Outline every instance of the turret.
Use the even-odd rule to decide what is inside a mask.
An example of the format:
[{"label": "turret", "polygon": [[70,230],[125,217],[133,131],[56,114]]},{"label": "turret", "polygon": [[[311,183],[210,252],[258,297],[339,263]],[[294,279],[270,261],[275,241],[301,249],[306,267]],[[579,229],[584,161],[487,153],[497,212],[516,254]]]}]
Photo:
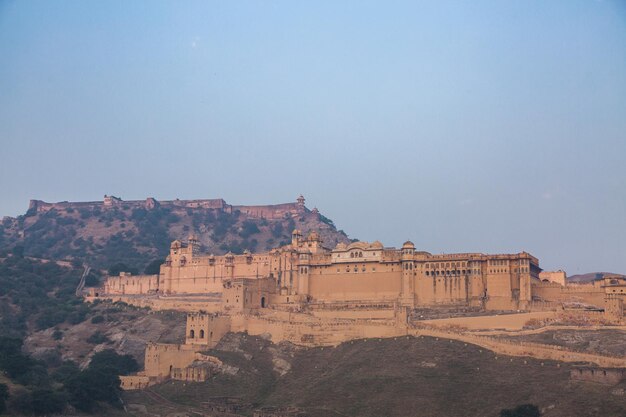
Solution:
[{"label": "turret", "polygon": [[301,194],[297,199],[297,206],[298,210],[303,211],[304,211],[305,207],[305,198]]},{"label": "turret", "polygon": [[188,246],[189,250],[188,251],[192,256],[192,257],[198,254],[199,254],[199,249],[200,249],[197,236],[193,233],[191,233],[188,238]]},{"label": "turret", "polygon": [[304,295],[308,294],[309,286],[310,266],[311,254],[308,250],[304,250],[299,252],[298,257],[298,282],[297,286],[298,294]]},{"label": "turret", "polygon": [[294,229],[292,233],[292,247],[297,248],[302,239],[302,232],[298,229]]},{"label": "turret", "polygon": [[232,252],[228,252],[225,256],[226,277],[232,279],[234,276],[234,255]]},{"label": "turret", "polygon": [[415,246],[411,241],[406,241],[403,245],[401,251],[402,278],[400,300],[401,305],[412,308],[415,303],[414,281],[415,271],[414,260]]}]

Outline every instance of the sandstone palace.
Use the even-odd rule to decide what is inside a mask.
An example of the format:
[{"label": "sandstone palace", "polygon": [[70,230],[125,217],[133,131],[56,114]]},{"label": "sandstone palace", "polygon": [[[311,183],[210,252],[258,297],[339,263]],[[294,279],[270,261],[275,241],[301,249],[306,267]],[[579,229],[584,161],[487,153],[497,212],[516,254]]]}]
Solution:
[{"label": "sandstone palace", "polygon": [[191,235],[186,243],[177,240],[172,242],[170,252],[158,275],[109,277],[104,288],[105,294],[134,295],[146,294],[178,295],[220,294],[224,308],[228,310],[246,310],[278,306],[299,308],[308,304],[395,304],[410,307],[444,304],[480,306],[490,309],[526,309],[532,300],[531,282],[538,281],[540,270],[538,260],[528,253],[489,255],[474,253],[436,255],[417,250],[412,242],[406,241],[400,249],[385,246],[379,242],[355,242],[348,245],[340,243],[333,249],[327,249],[315,231],[304,237],[299,230],[293,230],[291,244],[263,253],[235,255],[231,253],[221,256],[200,254],[197,238]]},{"label": "sandstone palace", "polygon": [[[158,309],[174,309],[188,312],[185,343],[176,345],[152,343],[146,347],[145,370],[137,375],[121,377],[124,389],[137,389],[169,379],[204,381],[220,369],[219,360],[204,353],[209,348],[214,347],[227,332],[243,332],[308,346],[326,346],[357,339],[426,334],[441,335],[428,329],[430,317],[444,317],[459,314],[466,316],[460,326],[480,322],[489,327],[499,327],[508,322],[547,319],[566,311],[616,324],[623,323],[626,278],[615,276],[584,285],[567,285],[564,271],[542,272],[537,258],[526,252],[493,255],[479,253],[435,254],[419,250],[408,240],[400,248],[386,247],[380,242],[337,243],[334,248],[327,248],[317,231],[305,235],[297,229],[292,232],[291,242],[266,252],[216,255],[202,253],[197,237],[192,233],[185,242],[174,240],[158,274],[134,276],[126,273],[108,277],[101,288],[91,289],[87,300],[105,299]],[[582,360],[579,353],[497,344],[474,335],[454,335],[462,340],[512,354],[533,355],[560,360]],[[306,210],[303,197],[291,208],[296,215]],[[610,366],[622,366],[622,362],[596,357],[597,362]]]}]

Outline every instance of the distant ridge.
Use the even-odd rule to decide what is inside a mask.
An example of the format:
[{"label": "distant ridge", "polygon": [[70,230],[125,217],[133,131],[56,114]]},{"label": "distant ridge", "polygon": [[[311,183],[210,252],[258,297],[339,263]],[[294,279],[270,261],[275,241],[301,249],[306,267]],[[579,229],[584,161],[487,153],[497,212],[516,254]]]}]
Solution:
[{"label": "distant ridge", "polygon": [[567,283],[587,283],[602,279],[606,275],[622,275],[618,274],[609,272],[590,272],[592,273],[580,274],[574,275],[567,277]]}]

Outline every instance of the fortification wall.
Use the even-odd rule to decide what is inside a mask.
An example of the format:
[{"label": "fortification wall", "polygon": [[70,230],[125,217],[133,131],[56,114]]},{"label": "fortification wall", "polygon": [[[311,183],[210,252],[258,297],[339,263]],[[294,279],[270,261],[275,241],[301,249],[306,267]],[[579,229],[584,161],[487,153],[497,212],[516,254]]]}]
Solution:
[{"label": "fortification wall", "polygon": [[514,356],[533,357],[533,358],[566,362],[573,362],[594,363],[600,366],[610,368],[626,368],[626,358],[622,357],[615,357],[570,351],[560,346],[553,346],[527,342],[513,341],[485,336],[480,336],[463,333],[424,328],[417,329],[409,329],[409,334],[417,336],[423,336],[438,337],[462,341],[480,346],[499,354]]},{"label": "fortification wall", "polygon": [[210,368],[202,367],[196,367],[191,366],[184,368],[174,368],[170,374],[170,378],[174,380],[193,382],[202,382],[207,380],[213,373]]},{"label": "fortification wall", "polygon": [[313,316],[325,319],[350,319],[354,320],[361,319],[393,319],[395,316],[395,312],[393,308],[380,308],[382,309],[352,310],[312,310],[311,312]]},{"label": "fortification wall", "polygon": [[552,311],[547,311],[543,312],[536,312],[513,314],[504,314],[489,316],[459,317],[442,319],[426,320],[420,321],[420,324],[441,327],[456,326],[471,330],[507,329],[508,330],[519,330],[523,328],[529,320],[544,320],[557,317],[557,313]]},{"label": "fortification wall", "polygon": [[575,380],[593,382],[611,385],[616,385],[626,378],[626,370],[620,369],[577,368],[570,371],[570,379]]},{"label": "fortification wall", "polygon": [[[195,297],[191,296],[178,298],[161,296],[128,296],[122,295],[106,296],[105,298],[113,302],[123,302],[127,304],[142,308],[146,307],[156,311],[171,310],[187,312],[207,312],[216,313],[222,310],[221,296],[208,294],[201,297]],[[102,297],[86,297],[84,301],[92,302],[98,299],[102,299]]]},{"label": "fortification wall", "polygon": [[401,271],[395,272],[370,272],[366,274],[350,273],[327,273],[323,275],[318,275],[312,274],[309,278],[309,294],[315,301],[324,302],[342,301],[363,300],[375,300],[379,301],[392,300],[396,300],[399,296],[401,289]]},{"label": "fortification wall", "polygon": [[539,280],[546,280],[550,282],[557,283],[563,286],[565,286],[567,282],[566,275],[565,271],[560,270],[558,271],[543,271],[539,273]]},{"label": "fortification wall", "polygon": [[270,205],[244,205],[232,206],[233,210],[237,210],[246,215],[252,217],[270,219],[283,219],[287,216],[289,216],[303,210],[299,209],[298,203],[284,203],[286,204]]},{"label": "fortification wall", "polygon": [[534,297],[537,297],[544,301],[554,302],[577,303],[581,303],[593,305],[603,309],[604,305],[605,292],[603,288],[590,285],[574,285],[562,286],[556,283],[536,283],[532,285],[532,293]]},{"label": "fortification wall", "polygon": [[211,348],[215,346],[224,335],[231,330],[231,320],[229,316],[215,314],[195,313],[187,315],[186,328],[186,344],[202,345]]},{"label": "fortification wall", "polygon": [[346,341],[364,338],[379,338],[392,337],[406,334],[406,327],[396,325],[395,321],[369,320],[356,320],[352,321],[336,320],[297,321],[300,317],[292,314],[290,321],[285,321],[281,318],[266,316],[251,316],[237,315],[232,317],[232,324],[231,331],[236,332],[246,332],[252,335],[269,335],[274,342],[286,341],[303,346],[334,346]]},{"label": "fortification wall", "polygon": [[511,296],[505,297],[499,297],[491,296],[487,298],[484,304],[486,310],[498,311],[513,310],[517,310],[525,306],[520,306],[520,304],[517,300],[511,299]]},{"label": "fortification wall", "polygon": [[156,383],[156,380],[149,377],[141,374],[139,375],[119,376],[121,384],[120,385],[121,389],[126,390],[135,390],[147,388],[147,387]]},{"label": "fortification wall", "polygon": [[121,272],[120,276],[112,277],[107,277],[104,286],[104,293],[114,295],[131,295],[148,294],[159,289],[159,275],[132,275]]},{"label": "fortification wall", "polygon": [[471,286],[470,279],[466,276],[455,276],[451,277],[443,276],[434,277],[428,276],[419,276],[414,279],[418,305],[424,306],[442,304],[456,304],[460,302],[467,302],[470,296]]},{"label": "fortification wall", "polygon": [[286,216],[305,211],[304,206],[297,203],[288,203],[273,205],[243,205],[233,206],[227,203],[221,198],[214,199],[172,200],[158,201],[150,196],[144,200],[123,200],[117,197],[105,195],[102,201],[80,202],[62,202],[50,203],[40,200],[30,200],[29,205],[29,211],[34,211],[38,213],[44,213],[52,209],[81,208],[100,208],[104,209],[122,206],[129,208],[141,208],[152,209],[158,206],[172,208],[210,209],[230,213],[234,210],[238,210],[242,213],[250,217],[270,219],[282,219]]},{"label": "fortification wall", "polygon": [[197,346],[191,345],[183,345],[163,344],[151,343],[146,346],[145,361],[145,369],[144,374],[149,377],[160,379],[168,378],[174,368],[184,368],[190,365],[195,360],[200,358],[196,355]]}]

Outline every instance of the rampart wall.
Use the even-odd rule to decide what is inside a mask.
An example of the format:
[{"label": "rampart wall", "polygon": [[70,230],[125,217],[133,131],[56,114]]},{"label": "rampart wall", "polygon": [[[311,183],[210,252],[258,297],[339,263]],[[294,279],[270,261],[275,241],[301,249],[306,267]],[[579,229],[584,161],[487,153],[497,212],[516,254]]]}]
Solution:
[{"label": "rampart wall", "polygon": [[544,320],[556,317],[557,313],[552,311],[544,311],[540,312],[534,312],[514,314],[501,314],[489,316],[459,317],[421,321],[418,323],[430,326],[437,326],[441,327],[448,326],[456,326],[470,330],[496,329],[519,330],[523,328],[529,320]]},{"label": "rampart wall", "polygon": [[566,349],[560,346],[553,346],[535,343],[514,341],[486,336],[481,336],[458,332],[437,330],[433,328],[417,328],[413,329],[409,329],[409,334],[417,336],[423,336],[438,337],[462,341],[480,346],[499,354],[514,356],[530,357],[539,359],[552,360],[566,362],[577,362],[594,363],[600,366],[610,368],[626,368],[626,358],[622,357],[615,357],[579,352],[574,352]]},{"label": "rampart wall", "polygon": [[44,213],[53,209],[62,210],[69,208],[79,209],[84,208],[97,209],[95,208],[105,209],[113,207],[122,207],[132,209],[136,208],[153,209],[157,207],[192,209],[209,209],[216,210],[227,213],[238,211],[249,217],[271,219],[282,219],[290,215],[305,211],[304,205],[296,202],[271,205],[238,205],[234,206],[227,203],[222,198],[214,199],[174,200],[158,201],[150,196],[144,200],[123,200],[117,197],[105,195],[103,201],[79,202],[70,202],[66,201],[62,202],[51,203],[40,200],[30,200],[29,205],[29,211],[39,213]]},{"label": "rampart wall", "polygon": [[122,272],[119,276],[109,277],[105,280],[104,289],[105,294],[118,295],[132,295],[149,294],[155,292],[159,289],[159,275],[132,275]]},{"label": "rampart wall", "polygon": [[622,369],[616,369],[578,368],[570,370],[570,377],[572,380],[576,380],[606,384],[611,385],[615,385],[626,379],[626,370]]},{"label": "rampart wall", "polygon": [[532,285],[532,293],[534,297],[544,301],[554,302],[579,303],[594,305],[600,308],[604,307],[605,290],[603,288],[591,285],[569,285],[564,287],[556,283],[536,283]]},{"label": "rampart wall", "polygon": [[[193,297],[194,296],[182,297],[152,296],[139,296],[125,295],[109,296],[105,297],[112,302],[123,302],[127,304],[142,308],[149,308],[156,311],[171,310],[186,312],[199,312],[203,311],[216,313],[222,310],[221,295],[214,295],[208,294],[203,296]],[[85,297],[86,302],[92,302],[102,297]]]}]

